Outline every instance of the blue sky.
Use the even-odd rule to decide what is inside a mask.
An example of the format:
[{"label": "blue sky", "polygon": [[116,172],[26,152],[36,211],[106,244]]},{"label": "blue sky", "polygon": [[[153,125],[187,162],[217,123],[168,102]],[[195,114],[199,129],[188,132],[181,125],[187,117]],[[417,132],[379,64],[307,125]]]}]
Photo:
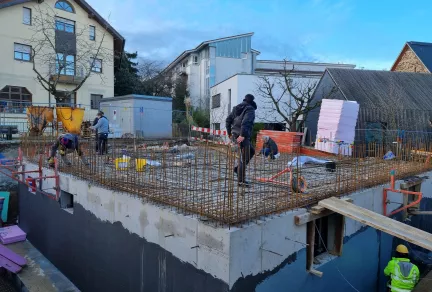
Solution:
[{"label": "blue sky", "polygon": [[396,0],[261,0],[88,0],[88,2],[122,34],[126,37],[128,51],[137,51],[141,57],[168,62],[172,60],[183,51],[194,47],[203,41],[221,37],[249,32],[255,32],[251,47],[262,52],[259,59],[289,59],[299,61],[335,62],[351,63],[367,69],[389,69],[406,41],[417,41],[432,42],[432,36],[429,29],[431,25],[427,18],[427,11],[432,9],[432,1],[420,0],[409,2]]}]

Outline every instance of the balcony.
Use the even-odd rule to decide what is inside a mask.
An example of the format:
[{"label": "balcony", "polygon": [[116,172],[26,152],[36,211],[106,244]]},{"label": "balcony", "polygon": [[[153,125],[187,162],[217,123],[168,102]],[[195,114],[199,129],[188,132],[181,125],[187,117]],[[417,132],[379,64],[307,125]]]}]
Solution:
[{"label": "balcony", "polygon": [[85,76],[84,69],[83,67],[77,67],[76,66],[74,70],[62,70],[59,75],[58,69],[55,64],[51,64],[50,67],[50,81],[58,81],[59,83],[68,84],[72,84],[76,85],[81,83],[83,80]]}]

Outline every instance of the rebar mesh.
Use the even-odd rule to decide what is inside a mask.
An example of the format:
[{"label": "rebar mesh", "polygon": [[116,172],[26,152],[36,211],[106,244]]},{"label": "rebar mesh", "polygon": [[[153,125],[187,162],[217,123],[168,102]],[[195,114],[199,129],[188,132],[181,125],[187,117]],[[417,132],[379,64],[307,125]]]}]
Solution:
[{"label": "rebar mesh", "polygon": [[[68,166],[59,158],[61,172],[69,173],[93,184],[99,184],[115,190],[127,192],[170,207],[181,213],[198,215],[202,220],[210,220],[219,224],[238,225],[267,215],[307,206],[327,197],[343,195],[388,182],[390,178],[390,170],[395,168],[398,179],[424,172],[432,168],[429,162],[430,150],[429,144],[419,141],[399,143],[380,144],[372,143],[352,146],[352,156],[326,154],[320,153],[319,158],[336,162],[336,169],[329,168],[324,165],[305,165],[301,167],[298,162],[291,166],[291,172],[284,173],[271,182],[265,180],[287,168],[288,163],[305,154],[304,147],[297,149],[297,153],[283,154],[276,160],[269,160],[262,156],[255,156],[247,167],[246,177],[251,183],[249,188],[238,185],[236,175],[233,170],[240,156],[238,147],[223,145],[216,145],[208,142],[191,144],[174,140],[162,142],[133,139],[126,140],[116,139],[108,140],[108,155],[96,155],[94,140],[80,140],[80,145],[90,165],[85,166],[75,152],[66,156],[72,166]],[[22,141],[22,151],[29,161],[38,162],[40,154],[48,158],[49,149],[54,142],[54,137],[24,137]],[[290,185],[299,177],[303,177],[307,185],[306,191],[301,192]],[[130,157],[128,165],[122,170],[116,169],[115,160],[124,157]],[[136,158],[146,160],[147,165],[137,171]],[[384,160],[383,156],[390,150],[397,156],[390,160]]]}]

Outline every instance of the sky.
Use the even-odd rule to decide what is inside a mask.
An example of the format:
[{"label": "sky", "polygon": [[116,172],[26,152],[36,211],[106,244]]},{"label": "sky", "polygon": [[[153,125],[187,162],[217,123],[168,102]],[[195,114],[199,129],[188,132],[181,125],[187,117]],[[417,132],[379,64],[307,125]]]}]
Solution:
[{"label": "sky", "polygon": [[254,32],[252,39],[252,48],[261,52],[257,59],[268,60],[283,60],[325,62],[354,64],[359,68],[382,70],[390,68],[406,41],[432,42],[432,35],[429,29],[431,25],[427,17],[427,11],[432,9],[432,1],[424,0],[416,0],[409,2],[397,0],[174,0],[86,0],[126,38],[126,50],[133,52],[137,51],[140,57],[167,63],[173,60],[185,50],[194,48],[203,41],[244,33]]}]

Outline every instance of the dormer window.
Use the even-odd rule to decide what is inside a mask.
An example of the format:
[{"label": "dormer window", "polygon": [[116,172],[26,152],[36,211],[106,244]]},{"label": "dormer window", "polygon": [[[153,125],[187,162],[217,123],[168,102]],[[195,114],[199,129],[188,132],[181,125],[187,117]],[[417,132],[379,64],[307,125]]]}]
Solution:
[{"label": "dormer window", "polygon": [[57,1],[55,5],[55,8],[66,11],[72,13],[74,13],[75,12],[71,4],[70,4],[66,1]]}]

